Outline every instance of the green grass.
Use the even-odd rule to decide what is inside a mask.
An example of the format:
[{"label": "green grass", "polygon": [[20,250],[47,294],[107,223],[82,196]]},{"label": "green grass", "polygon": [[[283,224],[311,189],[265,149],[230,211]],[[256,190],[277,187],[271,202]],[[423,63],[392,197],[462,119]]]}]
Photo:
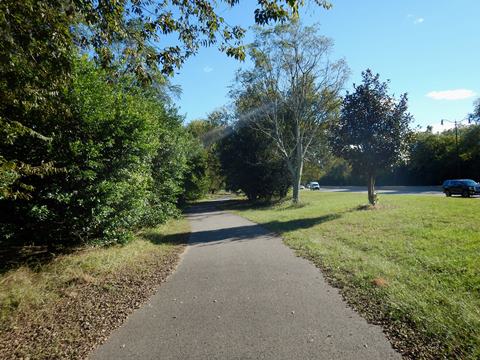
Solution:
[{"label": "green grass", "polygon": [[[361,205],[366,203],[366,194],[302,192],[304,204],[293,207],[287,202],[270,207],[258,208],[236,208],[239,214],[261,224],[283,236],[286,244],[325,270],[330,279],[340,286],[348,300],[367,315],[388,320],[398,333],[404,327],[415,330],[415,336],[422,340],[424,356],[429,357],[465,358],[480,359],[480,200],[472,199],[403,195],[381,196],[379,206],[374,209]],[[403,341],[405,347],[412,338],[407,334]],[[426,350],[430,342],[432,349]]]},{"label": "green grass", "polygon": [[108,247],[96,247],[86,248],[71,254],[58,257],[49,263],[35,266],[22,266],[0,275],[0,329],[8,327],[21,313],[30,313],[40,309],[45,311],[68,293],[73,291],[85,284],[91,283],[102,284],[103,279],[116,274],[133,274],[144,271],[157,259],[166,255],[175,250],[189,231],[189,226],[186,219],[173,220],[156,228],[143,231],[132,241],[127,244]]}]

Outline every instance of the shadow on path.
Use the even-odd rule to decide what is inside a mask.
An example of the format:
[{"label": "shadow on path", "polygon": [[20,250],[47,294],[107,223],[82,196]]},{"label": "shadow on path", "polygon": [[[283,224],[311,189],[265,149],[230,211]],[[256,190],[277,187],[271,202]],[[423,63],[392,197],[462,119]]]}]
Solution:
[{"label": "shadow on path", "polygon": [[[320,224],[340,218],[343,214],[337,213],[317,217],[296,219],[285,221],[270,221],[261,225],[257,224],[223,228],[211,230],[192,232],[187,245],[198,245],[205,246],[215,244],[251,240],[259,236],[275,235],[274,232],[282,233],[302,229],[307,229]],[[205,202],[191,207],[185,212],[195,219],[202,219],[203,216],[207,217],[213,215],[217,212],[224,212],[215,206],[220,204],[224,205],[228,203],[228,209],[233,205],[246,205],[245,202],[237,202],[233,204],[234,200]],[[178,239],[187,238],[186,234],[177,234],[164,236],[154,233],[146,233],[141,236],[157,244],[166,243],[174,243],[178,244]]]}]

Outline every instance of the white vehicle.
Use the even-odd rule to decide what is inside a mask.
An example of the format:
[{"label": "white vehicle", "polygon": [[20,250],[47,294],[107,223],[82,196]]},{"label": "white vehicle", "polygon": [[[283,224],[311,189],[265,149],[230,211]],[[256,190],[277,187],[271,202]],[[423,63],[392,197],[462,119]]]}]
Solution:
[{"label": "white vehicle", "polygon": [[309,185],[310,190],[320,190],[320,187],[318,182],[310,182]]}]

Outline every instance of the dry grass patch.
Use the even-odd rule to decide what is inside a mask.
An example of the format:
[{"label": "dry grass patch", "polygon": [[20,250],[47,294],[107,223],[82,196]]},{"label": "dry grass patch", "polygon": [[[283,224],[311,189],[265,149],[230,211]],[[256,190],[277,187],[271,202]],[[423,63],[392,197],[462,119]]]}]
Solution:
[{"label": "dry grass patch", "polygon": [[19,358],[44,359],[49,358],[84,358],[94,346],[102,342],[113,328],[121,324],[128,314],[144,302],[175,267],[189,232],[188,222],[184,219],[172,221],[155,229],[149,229],[138,235],[134,241],[122,246],[87,248],[72,254],[60,256],[46,264],[34,266],[23,266],[0,275],[0,358],[10,359]]}]

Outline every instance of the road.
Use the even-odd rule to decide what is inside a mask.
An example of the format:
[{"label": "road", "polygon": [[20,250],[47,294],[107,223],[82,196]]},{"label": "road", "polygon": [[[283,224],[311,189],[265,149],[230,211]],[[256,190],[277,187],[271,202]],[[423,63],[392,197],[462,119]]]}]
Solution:
[{"label": "road", "polygon": [[150,300],[147,304],[132,314],[123,326],[114,331],[105,344],[92,353],[92,359],[344,359],[401,359],[400,355],[393,350],[379,327],[369,324],[345,304],[337,290],[328,285],[317,268],[307,261],[298,257],[275,236],[262,227],[243,218],[214,208],[211,204],[195,206],[188,215],[192,229],[189,245],[176,271]]},{"label": "road", "polygon": [[[441,186],[379,186],[375,188],[378,194],[398,195],[428,195],[445,196],[442,191]],[[366,185],[365,187],[358,186],[320,186],[320,191],[327,192],[344,192],[363,193],[367,193]]]}]

